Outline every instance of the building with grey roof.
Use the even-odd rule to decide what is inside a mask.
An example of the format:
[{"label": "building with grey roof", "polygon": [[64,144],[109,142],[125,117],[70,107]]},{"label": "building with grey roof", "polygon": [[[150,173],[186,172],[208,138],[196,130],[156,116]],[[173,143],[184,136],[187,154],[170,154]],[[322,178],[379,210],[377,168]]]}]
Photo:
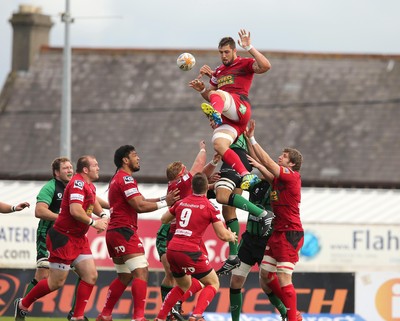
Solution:
[{"label": "building with grey roof", "polygon": [[[345,187],[400,187],[400,142],[398,138],[400,115],[400,55],[353,55],[283,52],[264,52],[271,62],[272,68],[268,73],[255,76],[250,93],[256,127],[256,138],[275,159],[286,145],[302,151],[305,161],[301,171],[304,186]],[[183,72],[175,65],[176,58],[184,50],[104,49],[72,48],[72,158],[74,162],[83,154],[94,154],[99,161],[102,180],[107,181],[115,171],[112,154],[121,144],[135,145],[141,159],[141,170],[134,175],[142,182],[166,182],[165,169],[167,164],[176,160],[191,164],[198,150],[198,142],[203,139],[207,141],[209,160],[212,156],[211,130],[200,108],[202,97],[187,85],[196,76],[200,66],[207,64],[214,68],[220,64],[218,50],[189,50],[196,58],[197,63],[193,71]],[[52,22],[48,16],[34,12],[16,12],[11,18],[14,34],[12,69],[2,89],[0,97],[0,179],[44,179],[49,177],[51,160],[60,155],[60,127],[62,80],[62,48],[52,48],[47,41]]]}]

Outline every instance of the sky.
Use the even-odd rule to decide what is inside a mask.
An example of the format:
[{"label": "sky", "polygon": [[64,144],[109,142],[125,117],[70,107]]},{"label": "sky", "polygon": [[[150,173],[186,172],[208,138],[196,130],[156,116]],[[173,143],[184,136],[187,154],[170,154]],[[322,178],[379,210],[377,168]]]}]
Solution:
[{"label": "sky", "polygon": [[[252,44],[258,49],[266,51],[283,51],[337,53],[378,54],[393,54],[400,55],[400,0],[226,0],[98,0],[69,0],[71,14],[75,20],[70,29],[71,47],[109,48],[169,48],[216,49],[219,40],[225,36],[231,36],[237,39],[239,29],[244,28],[251,32]],[[50,46],[62,47],[64,42],[64,25],[61,21],[60,13],[65,12],[67,0],[0,0],[0,87],[4,81],[11,68],[12,40],[12,28],[8,20],[21,4],[28,4],[41,7],[44,14],[51,15],[54,25],[50,34]]]}]

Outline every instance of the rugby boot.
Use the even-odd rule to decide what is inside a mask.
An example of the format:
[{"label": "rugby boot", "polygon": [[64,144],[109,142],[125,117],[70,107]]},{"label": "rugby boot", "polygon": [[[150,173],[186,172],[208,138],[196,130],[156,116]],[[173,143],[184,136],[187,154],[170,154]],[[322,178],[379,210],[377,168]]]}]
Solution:
[{"label": "rugby boot", "polygon": [[218,126],[222,124],[222,121],[221,114],[217,111],[211,105],[206,103],[202,103],[201,106],[203,112],[209,119],[213,121],[216,126]]},{"label": "rugby boot", "polygon": [[243,176],[240,188],[243,190],[249,190],[250,188],[251,187],[255,185],[261,181],[258,177],[257,175],[249,173]]},{"label": "rugby boot", "polygon": [[275,216],[273,212],[265,209],[260,218],[261,230],[261,235],[266,237],[271,229],[272,221],[275,217]]},{"label": "rugby boot", "polygon": [[15,321],[25,321],[26,313],[27,315],[27,310],[24,310],[20,308],[20,303],[22,300],[22,298],[17,298],[14,302],[15,311],[14,313]]},{"label": "rugby boot", "polygon": [[237,256],[233,259],[227,259],[224,263],[222,267],[218,270],[216,272],[217,275],[226,275],[230,273],[235,268],[240,266],[241,262],[238,256]]}]

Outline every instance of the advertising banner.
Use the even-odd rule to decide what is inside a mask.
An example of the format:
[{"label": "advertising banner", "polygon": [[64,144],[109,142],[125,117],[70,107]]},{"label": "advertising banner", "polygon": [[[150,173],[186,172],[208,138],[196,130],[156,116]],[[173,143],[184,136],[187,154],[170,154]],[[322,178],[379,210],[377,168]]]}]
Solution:
[{"label": "advertising banner", "polygon": [[[294,282],[297,292],[298,308],[304,316],[304,320],[322,320],[326,321],[335,320],[364,320],[354,315],[354,275],[350,273],[294,273]],[[274,308],[259,286],[258,273],[253,272],[248,275],[243,294],[242,321],[263,320],[281,320]],[[22,296],[27,285],[34,275],[34,270],[0,269],[0,316],[13,316],[13,301],[17,298]],[[31,307],[30,316],[57,317],[66,316],[70,310],[77,276],[71,272],[65,285],[60,289],[40,299]],[[96,317],[104,305],[109,285],[116,276],[115,271],[100,271],[98,279],[87,306],[86,315],[90,318]],[[163,272],[152,271],[149,276],[145,313],[147,318],[154,318],[161,306],[160,283],[164,276]],[[218,313],[212,318],[224,318],[228,321],[229,307],[229,276],[220,277],[221,286],[216,296],[207,309],[207,313]],[[129,286],[114,308],[113,315],[114,319],[121,318],[129,318],[133,307]],[[183,310],[188,314],[192,311],[196,302],[197,296],[191,298],[183,304]],[[375,319],[365,318],[370,321]]]},{"label": "advertising banner", "polygon": [[36,231],[39,220],[34,217],[27,217],[15,215],[5,215],[1,218],[0,233],[0,267],[12,267],[27,268],[34,267],[36,262]]},{"label": "advertising banner", "polygon": [[[304,224],[305,237],[303,247],[300,252],[300,260],[296,267],[296,271],[309,272],[350,272],[363,271],[367,266],[369,270],[382,271],[400,271],[400,226],[378,225],[351,225],[331,224],[321,225]],[[7,268],[35,268],[36,256],[36,228],[39,220],[34,217],[21,217],[14,215],[3,219],[0,228],[0,267]],[[156,248],[156,233],[161,224],[159,220],[149,220],[139,219],[139,232],[151,269],[162,269]],[[210,225],[204,237],[210,260],[217,270],[228,255],[228,244],[219,240]],[[93,255],[99,268],[113,268],[113,264],[109,258],[105,241],[105,233],[97,234],[96,230],[90,227],[88,235]],[[240,223],[240,231],[244,231],[246,227],[244,223]]]},{"label": "advertising banner", "polygon": [[355,303],[356,312],[368,320],[381,321],[396,321],[400,320],[400,271],[396,273],[390,273],[368,272],[358,273],[356,277],[356,291],[357,295]]},{"label": "advertising banner", "polygon": [[[304,224],[305,240],[303,247],[300,252],[300,260],[296,267],[296,271],[309,272],[353,272],[366,270],[371,271],[400,271],[400,226],[354,225],[328,224]],[[2,217],[2,223],[0,227],[0,267],[7,268],[35,268],[36,256],[36,231],[38,220],[34,217],[22,217],[17,214]],[[159,220],[150,220],[142,219],[143,215],[139,220],[139,232],[151,269],[162,269],[156,249],[156,233],[161,224]],[[217,270],[228,255],[228,244],[219,240],[216,236],[210,225],[204,237],[210,260]],[[113,268],[113,264],[109,258],[105,241],[105,233],[98,234],[94,229],[90,227],[88,235],[91,245],[92,252],[99,268]],[[245,223],[240,223],[241,232],[245,231]]]},{"label": "advertising banner", "polygon": [[304,244],[300,252],[301,259],[295,270],[310,271],[360,271],[364,270],[389,271],[400,271],[400,225],[384,225],[320,224],[316,225],[308,224],[304,226],[305,233]]}]

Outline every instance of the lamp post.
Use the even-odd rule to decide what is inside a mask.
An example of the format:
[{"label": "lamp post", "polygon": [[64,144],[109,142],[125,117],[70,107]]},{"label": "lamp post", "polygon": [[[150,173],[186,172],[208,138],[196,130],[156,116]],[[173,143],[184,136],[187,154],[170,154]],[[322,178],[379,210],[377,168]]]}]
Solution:
[{"label": "lamp post", "polygon": [[62,14],[61,19],[65,24],[64,46],[63,53],[63,71],[62,94],[62,99],[61,122],[60,126],[61,130],[60,139],[60,156],[65,156],[71,159],[71,58],[70,35],[70,25],[73,21],[70,14],[70,1],[66,0],[66,8],[64,13]]}]

